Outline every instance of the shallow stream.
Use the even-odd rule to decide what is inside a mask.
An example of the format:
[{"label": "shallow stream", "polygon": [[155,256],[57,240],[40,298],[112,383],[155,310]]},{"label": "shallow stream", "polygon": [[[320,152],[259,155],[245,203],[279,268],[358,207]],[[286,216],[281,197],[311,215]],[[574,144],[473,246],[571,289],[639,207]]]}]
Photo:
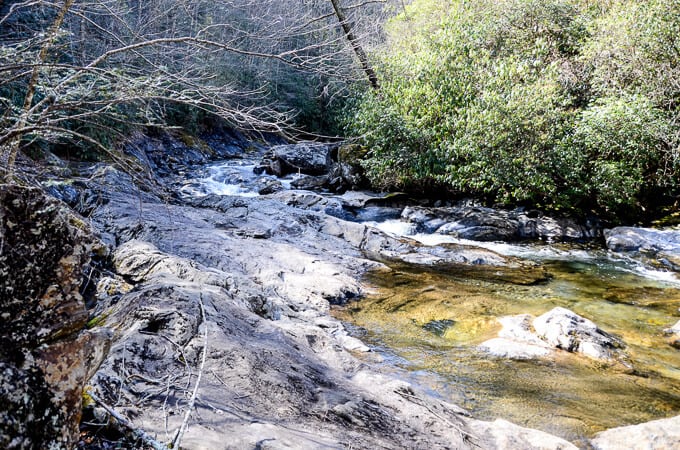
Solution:
[{"label": "shallow stream", "polygon": [[[663,331],[680,319],[680,281],[674,273],[659,271],[632,260],[592,247],[476,243],[467,241],[462,243],[484,246],[498,252],[542,262],[552,275],[552,280],[539,285],[525,286],[463,278],[440,272],[415,271],[411,268],[393,267],[393,272],[379,271],[368,275],[365,281],[374,291],[366,298],[332,312],[375,351],[361,357],[470,411],[474,417],[485,419],[503,418],[524,426],[540,429],[584,445],[586,439],[601,430],[680,414],[680,351],[667,344]],[[496,318],[518,314],[541,315],[556,306],[565,307],[591,320],[605,330],[622,338],[634,367],[633,372],[560,350],[547,359],[520,361],[496,358],[478,350],[479,343],[496,336],[500,328]],[[249,160],[208,167],[186,187],[185,195],[258,195],[249,188],[255,178]],[[412,235],[409,225],[397,220],[371,224],[393,234],[408,235],[429,245],[460,241],[439,235]],[[283,180],[287,189],[291,180]]]},{"label": "shallow stream", "polygon": [[[680,351],[667,344],[663,329],[674,325],[680,315],[680,283],[673,273],[653,270],[633,260],[614,256],[603,250],[562,246],[477,243],[500,253],[516,255],[542,262],[552,275],[551,281],[533,287],[460,278],[440,272],[420,272],[397,267],[388,277],[383,271],[369,274],[366,281],[376,290],[365,299],[334,311],[335,316],[352,325],[355,333],[376,350],[384,370],[397,372],[411,381],[468,410],[476,417],[486,419],[503,418],[524,426],[540,429],[585,445],[585,439],[602,430],[680,414]],[[477,349],[480,343],[496,336],[501,327],[496,319],[503,316],[521,314],[540,315],[557,306],[562,306],[592,320],[605,330],[623,338],[634,367],[634,373],[581,356],[559,351],[552,357],[531,361],[517,361],[493,357]],[[392,221],[375,225],[386,230],[407,232],[407,225]],[[416,236],[421,240],[434,244],[438,241],[453,241],[445,236]]]}]

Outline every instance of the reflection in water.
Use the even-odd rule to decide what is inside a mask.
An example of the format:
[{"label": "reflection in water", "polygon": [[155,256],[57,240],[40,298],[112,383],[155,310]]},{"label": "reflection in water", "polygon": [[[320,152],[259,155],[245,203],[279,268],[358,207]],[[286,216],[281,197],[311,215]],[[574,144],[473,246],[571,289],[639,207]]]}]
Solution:
[{"label": "reflection in water", "polygon": [[[475,417],[488,419],[502,417],[523,425],[553,433],[577,443],[603,429],[680,414],[680,352],[666,343],[662,330],[679,320],[680,290],[677,285],[642,277],[627,269],[625,264],[602,255],[590,254],[587,259],[543,261],[554,277],[550,282],[536,286],[521,286],[459,278],[441,273],[419,272],[396,267],[392,272],[379,271],[369,275],[367,282],[376,288],[372,296],[334,311],[337,317],[361,329],[363,341],[375,347],[383,358],[385,371],[395,366],[406,369],[406,374],[412,381],[471,411]],[[556,306],[562,306],[592,320],[605,330],[623,338],[635,367],[635,374],[625,373],[615,366],[563,351],[543,361],[514,361],[495,358],[477,350],[477,344],[495,336],[500,329],[496,317],[526,313],[539,316]]]}]

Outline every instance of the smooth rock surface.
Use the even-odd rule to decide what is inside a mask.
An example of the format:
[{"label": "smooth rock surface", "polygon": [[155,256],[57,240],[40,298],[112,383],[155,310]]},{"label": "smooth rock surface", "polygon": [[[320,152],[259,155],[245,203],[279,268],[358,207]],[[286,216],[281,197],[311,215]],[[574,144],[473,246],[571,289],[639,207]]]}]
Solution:
[{"label": "smooth rock surface", "polygon": [[[515,442],[523,448],[563,448],[564,440],[544,440],[545,433],[469,419],[461,409],[416,391],[407,384],[373,372],[347,352],[369,350],[362,342],[349,336],[343,325],[329,315],[330,306],[360,297],[364,289],[358,279],[366,270],[383,266],[378,260],[424,264],[452,261],[469,269],[471,275],[493,262],[488,272],[500,270],[516,261],[477,249],[430,249],[408,240],[396,239],[363,224],[345,221],[327,213],[343,206],[337,201],[306,193],[279,192],[265,197],[251,198],[209,195],[186,203],[170,204],[151,192],[139,191],[130,177],[107,167],[92,172],[89,190],[80,194],[95,226],[118,247],[112,256],[116,271],[134,286],[129,290],[119,283],[109,282],[109,296],[104,292],[98,306],[106,323],[117,330],[112,350],[91,382],[100,396],[127,412],[150,433],[164,440],[176,431],[188,407],[188,394],[202,373],[195,407],[182,448],[348,448],[494,448],[497,442]],[[474,426],[483,426],[484,434],[473,433]],[[493,441],[485,434],[493,431]]]},{"label": "smooth rock surface", "polygon": [[680,416],[670,418],[652,421],[641,424],[611,429],[597,434],[595,438],[591,440],[592,447],[597,450],[675,450],[680,448]]},{"label": "smooth rock surface", "polygon": [[590,357],[598,359],[616,359],[624,345],[620,339],[603,331],[594,323],[565,308],[557,307],[536,318],[533,322],[537,335],[551,346],[568,351],[581,353]]},{"label": "smooth rock surface", "polygon": [[423,207],[406,207],[402,214],[402,219],[417,225],[420,232],[445,234],[464,239],[483,241],[514,241],[526,239],[539,239],[549,241],[568,241],[593,239],[601,235],[598,223],[592,220],[580,223],[570,218],[549,217],[538,211],[526,211],[522,209],[504,210],[475,206],[458,206],[454,207],[427,208]]}]

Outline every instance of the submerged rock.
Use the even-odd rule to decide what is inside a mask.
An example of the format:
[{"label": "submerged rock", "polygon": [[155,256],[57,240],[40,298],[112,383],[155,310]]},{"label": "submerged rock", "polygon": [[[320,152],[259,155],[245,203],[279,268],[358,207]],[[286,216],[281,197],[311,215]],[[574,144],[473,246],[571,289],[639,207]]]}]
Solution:
[{"label": "submerged rock", "polygon": [[610,429],[597,434],[590,442],[592,446],[595,450],[618,450],[622,449],[637,450],[674,450],[680,448],[680,416],[670,418],[652,421],[636,425],[629,426]]}]

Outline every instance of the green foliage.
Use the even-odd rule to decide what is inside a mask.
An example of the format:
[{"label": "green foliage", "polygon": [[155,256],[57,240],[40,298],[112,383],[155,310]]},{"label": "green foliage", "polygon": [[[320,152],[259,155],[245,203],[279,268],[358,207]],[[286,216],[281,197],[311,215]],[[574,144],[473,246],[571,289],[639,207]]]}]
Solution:
[{"label": "green foliage", "polygon": [[630,216],[678,193],[678,131],[680,92],[680,1],[662,1],[502,0],[458,1],[416,0],[388,25],[388,44],[377,55],[382,91],[359,94],[346,116],[346,127],[370,152],[364,164],[369,177],[378,188],[417,189],[432,185],[445,186],[454,194],[476,195],[492,202],[530,204],[549,208],[599,212],[618,217]]}]

